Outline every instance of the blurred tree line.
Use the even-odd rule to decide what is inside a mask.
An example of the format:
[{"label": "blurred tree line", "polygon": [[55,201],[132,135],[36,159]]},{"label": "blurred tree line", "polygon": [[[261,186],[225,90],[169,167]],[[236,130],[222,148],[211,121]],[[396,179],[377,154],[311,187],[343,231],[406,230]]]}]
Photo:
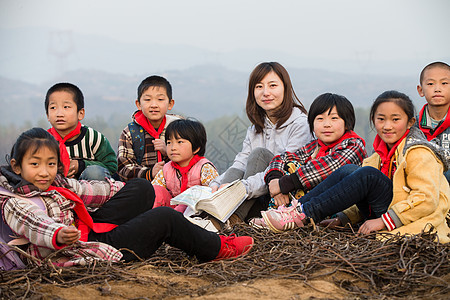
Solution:
[{"label": "blurred tree line", "polygon": [[[221,173],[227,169],[233,161],[235,156],[242,148],[242,143],[246,133],[249,122],[245,114],[224,116],[204,123],[208,136],[207,148],[205,156],[213,162]],[[131,120],[130,115],[114,113],[107,119],[100,116],[93,118],[85,118],[82,123],[91,127],[103,133],[109,140],[113,149],[117,149],[119,137],[122,131]],[[42,118],[35,123],[28,121],[19,126],[14,124],[6,125],[0,125],[0,165],[6,164],[5,156],[9,154],[13,145],[20,133],[32,127],[40,127],[48,129],[50,125],[46,119]],[[356,119],[355,132],[365,139],[367,151],[369,155],[372,153],[372,145],[375,134],[369,124],[369,109],[365,108],[355,108]]]}]

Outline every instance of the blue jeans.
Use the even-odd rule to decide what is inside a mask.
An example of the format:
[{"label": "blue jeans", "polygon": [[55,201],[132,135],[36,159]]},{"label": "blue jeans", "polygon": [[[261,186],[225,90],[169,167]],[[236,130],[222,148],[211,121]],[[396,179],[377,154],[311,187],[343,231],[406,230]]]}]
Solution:
[{"label": "blue jeans", "polygon": [[86,167],[84,171],[80,174],[79,180],[92,180],[105,181],[105,178],[111,178],[111,175],[109,171],[105,168],[101,166],[97,165],[91,165]]},{"label": "blue jeans", "polygon": [[345,165],[334,172],[327,178],[299,200],[303,205],[303,211],[307,217],[312,218],[315,222],[319,222],[327,217],[344,210],[355,204],[365,218],[377,218],[387,211],[393,197],[393,188],[392,181],[376,168],[370,167],[359,167],[355,165]]}]

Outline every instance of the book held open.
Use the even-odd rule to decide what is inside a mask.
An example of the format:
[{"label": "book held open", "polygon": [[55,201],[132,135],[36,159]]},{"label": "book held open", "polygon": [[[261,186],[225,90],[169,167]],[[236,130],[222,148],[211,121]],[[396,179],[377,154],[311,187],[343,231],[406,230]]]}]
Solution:
[{"label": "book held open", "polygon": [[213,193],[210,187],[202,186],[193,186],[177,196],[171,199],[171,205],[183,204],[189,206],[193,211],[197,212],[201,210],[206,212],[213,216],[222,222],[226,221],[242,203],[247,197],[246,189],[244,185],[240,180],[236,180]]}]

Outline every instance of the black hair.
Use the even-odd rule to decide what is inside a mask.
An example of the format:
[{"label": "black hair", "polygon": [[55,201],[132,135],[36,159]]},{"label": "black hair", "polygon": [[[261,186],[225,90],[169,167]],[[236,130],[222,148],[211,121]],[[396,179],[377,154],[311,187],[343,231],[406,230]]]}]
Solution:
[{"label": "black hair", "polygon": [[420,74],[419,82],[421,86],[424,78],[425,72],[426,70],[431,69],[437,67],[449,70],[450,72],[450,67],[447,63],[438,61],[431,63],[424,67]]},{"label": "black hair", "polygon": [[7,159],[8,164],[11,165],[11,159],[14,159],[16,165],[21,166],[24,156],[29,149],[34,154],[43,147],[46,147],[57,154],[58,165],[58,169],[61,173],[63,166],[60,159],[60,154],[59,145],[55,138],[48,132],[42,128],[34,127],[22,133],[17,139],[11,150],[10,156]]},{"label": "black hair", "polygon": [[320,95],[314,100],[309,109],[308,117],[308,121],[311,133],[314,133],[314,121],[318,114],[322,114],[327,111],[329,115],[334,106],[339,116],[339,117],[343,119],[345,123],[345,127],[346,131],[353,130],[355,125],[355,114],[353,106],[349,100],[345,97],[341,95],[330,93],[325,93]]},{"label": "black hair", "polygon": [[188,140],[192,145],[192,151],[199,150],[196,154],[200,156],[204,156],[206,149],[207,136],[205,128],[202,123],[196,120],[192,119],[179,119],[170,123],[167,127],[165,132],[166,144],[168,139],[175,137],[176,138],[180,138]]},{"label": "black hair", "polygon": [[49,98],[51,94],[55,92],[64,91],[72,94],[75,102],[77,106],[77,110],[78,112],[82,109],[84,108],[84,97],[82,91],[75,85],[71,83],[64,82],[62,83],[58,83],[54,85],[47,91],[45,99],[45,106],[46,114],[48,115]]},{"label": "black hair", "polygon": [[392,102],[396,104],[404,111],[408,118],[408,121],[415,117],[415,108],[413,103],[409,97],[405,94],[394,90],[390,90],[384,92],[377,97],[373,103],[370,110],[370,121],[373,126],[374,124],[375,112],[380,104],[387,102]]},{"label": "black hair", "polygon": [[172,101],[172,89],[171,85],[168,80],[163,77],[155,75],[146,78],[142,81],[138,87],[137,92],[137,96],[138,96],[137,100],[140,101],[140,99],[143,93],[150,87],[164,87],[166,90],[167,95],[170,101],[171,99]]}]

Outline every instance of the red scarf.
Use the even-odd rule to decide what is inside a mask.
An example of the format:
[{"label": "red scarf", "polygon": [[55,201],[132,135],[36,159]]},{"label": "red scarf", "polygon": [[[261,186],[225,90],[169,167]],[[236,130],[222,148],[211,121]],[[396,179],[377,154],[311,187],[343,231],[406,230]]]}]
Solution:
[{"label": "red scarf", "polygon": [[346,131],[342,137],[333,143],[329,145],[325,145],[321,140],[318,140],[318,143],[320,147],[317,155],[316,158],[326,156],[328,151],[344,140],[350,138],[358,138],[362,140],[365,147],[365,140],[360,137],[353,131],[349,130],[351,131]]},{"label": "red scarf", "polygon": [[448,111],[445,120],[437,127],[434,130],[430,128],[423,128],[422,125],[423,118],[425,114],[425,110],[428,104],[425,104],[419,114],[419,118],[418,122],[420,130],[424,133],[428,141],[429,141],[435,138],[450,126],[450,106]]},{"label": "red scarf", "polygon": [[171,162],[173,167],[180,172],[182,177],[181,180],[181,186],[180,193],[184,192],[187,188],[188,180],[188,172],[194,164],[198,162],[199,160],[203,158],[202,156],[194,155],[190,162],[189,162],[188,166],[184,167],[179,166],[177,163],[173,162]]},{"label": "red scarf", "polygon": [[[163,131],[165,127],[166,121],[166,117],[165,115],[157,131],[155,129],[150,122],[147,117],[143,114],[141,110],[140,110],[134,116],[137,123],[143,127],[153,138],[158,139],[159,139],[161,134]],[[158,162],[162,161],[162,156],[160,152],[161,151],[157,151],[157,160]]]},{"label": "red scarf", "polygon": [[76,135],[80,134],[81,128],[81,124],[79,121],[76,127],[76,128],[63,138],[60,135],[55,129],[54,127],[48,129],[48,132],[59,142],[60,154],[61,159],[64,169],[64,174],[66,177],[69,171],[70,163],[70,157],[66,148],[65,142],[73,137],[78,136]]},{"label": "red scarf", "polygon": [[92,218],[87,211],[84,203],[78,195],[66,188],[60,187],[50,186],[47,191],[54,190],[58,192],[64,197],[69,200],[73,201],[75,204],[74,210],[78,219],[76,223],[77,227],[81,232],[80,241],[86,242],[88,239],[88,235],[91,229],[98,233],[108,232],[117,227],[118,225],[106,223],[94,223]]},{"label": "red scarf", "polygon": [[405,133],[396,143],[389,151],[385,142],[380,138],[378,134],[376,136],[373,145],[375,152],[379,154],[381,161],[381,166],[380,171],[391,179],[396,170],[397,165],[396,156],[395,154],[398,146],[403,140],[409,132],[409,128]]}]

